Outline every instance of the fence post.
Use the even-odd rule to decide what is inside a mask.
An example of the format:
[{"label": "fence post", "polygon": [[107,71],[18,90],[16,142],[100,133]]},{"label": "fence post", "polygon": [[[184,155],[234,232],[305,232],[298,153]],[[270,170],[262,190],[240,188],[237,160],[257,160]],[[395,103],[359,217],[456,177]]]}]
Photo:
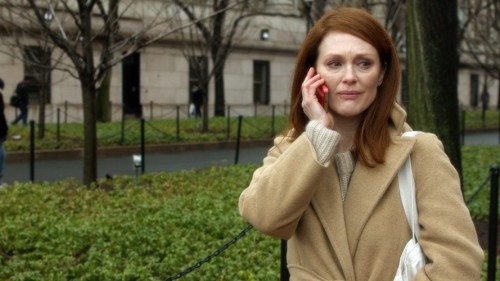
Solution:
[{"label": "fence post", "polygon": [[144,174],[145,170],[145,118],[143,117],[141,117],[141,133],[140,131],[141,139],[141,174]]},{"label": "fence post", "polygon": [[239,158],[240,143],[241,135],[241,131],[242,117],[243,119],[242,115],[239,115],[238,120],[237,140],[236,147],[235,163],[233,164],[238,164]]},{"label": "fence post", "polygon": [[465,123],[466,111],[464,110],[462,105],[460,105],[461,119],[461,129],[460,127],[461,135],[461,145],[464,145],[465,143]]},{"label": "fence post", "polygon": [[150,120],[153,120],[153,101],[150,101]]},{"label": "fence post", "polygon": [[499,166],[496,164],[492,164],[490,170],[490,178],[491,182],[490,195],[490,206],[489,223],[488,246],[488,262],[487,281],[495,281],[496,270],[497,234],[498,208],[498,203],[499,175]]},{"label": "fence post", "polygon": [[65,121],[63,122],[67,123],[68,111],[68,103],[66,100],[64,104],[65,110]]},{"label": "fence post", "polygon": [[180,138],[180,106],[176,106],[176,139],[179,140]]},{"label": "fence post", "polygon": [[287,268],[287,263],[286,259],[287,251],[287,240],[282,239],[281,242],[281,262],[280,266],[281,270],[280,275],[280,281],[288,281],[290,277],[289,272]]},{"label": "fence post", "polygon": [[272,105],[272,121],[271,136],[272,138],[275,134],[275,105]]},{"label": "fence post", "polygon": [[35,148],[35,144],[34,146],[35,138],[35,122],[36,121],[32,120],[30,122],[30,180],[33,184],[34,180],[34,166],[35,152],[34,154]]},{"label": "fence post", "polygon": [[125,121],[124,104],[122,104],[122,110],[121,127],[121,141],[120,141],[123,146],[124,141]]},{"label": "fence post", "polygon": [[227,131],[226,129],[227,133],[227,139],[231,138],[230,137],[230,125],[231,121],[230,120],[230,106],[228,106],[227,109]]},{"label": "fence post", "polygon": [[57,129],[56,133],[57,137],[57,142],[60,142],[60,109],[58,106],[57,111]]}]

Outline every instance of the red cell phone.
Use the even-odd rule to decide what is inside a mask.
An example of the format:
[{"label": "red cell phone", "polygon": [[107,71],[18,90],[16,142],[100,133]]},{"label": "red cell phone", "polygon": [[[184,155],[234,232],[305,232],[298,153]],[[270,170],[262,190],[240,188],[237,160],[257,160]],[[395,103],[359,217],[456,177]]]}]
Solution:
[{"label": "red cell phone", "polygon": [[324,84],[320,86],[320,93],[318,96],[319,103],[326,109],[327,109],[328,103],[328,96],[329,90]]}]

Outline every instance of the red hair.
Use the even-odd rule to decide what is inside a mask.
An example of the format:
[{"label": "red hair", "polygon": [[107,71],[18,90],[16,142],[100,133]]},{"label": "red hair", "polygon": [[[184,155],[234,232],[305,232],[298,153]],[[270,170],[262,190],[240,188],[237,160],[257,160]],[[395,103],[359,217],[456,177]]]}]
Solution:
[{"label": "red hair", "polygon": [[389,134],[389,119],[391,111],[396,100],[400,79],[400,68],[397,52],[391,38],[379,21],[369,13],[364,10],[356,8],[340,8],[329,12],[322,16],[306,37],[298,54],[292,85],[290,114],[287,131],[293,130],[293,139],[304,133],[305,127],[309,120],[302,108],[301,86],[309,68],[315,65],[318,55],[318,48],[324,36],[331,31],[338,31],[347,33],[357,37],[371,44],[377,51],[381,62],[385,70],[383,82],[378,88],[376,98],[363,114],[362,120],[357,130],[354,140],[354,154],[361,163],[371,167],[384,162],[385,152],[391,141]]}]

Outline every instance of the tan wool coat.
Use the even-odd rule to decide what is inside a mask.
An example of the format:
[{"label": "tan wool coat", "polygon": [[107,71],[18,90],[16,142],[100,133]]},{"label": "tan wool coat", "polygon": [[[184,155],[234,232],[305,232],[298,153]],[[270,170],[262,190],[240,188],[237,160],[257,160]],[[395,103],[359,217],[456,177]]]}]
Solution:
[{"label": "tan wool coat", "polygon": [[429,262],[415,277],[414,281],[473,281],[480,280],[480,274],[483,252],[478,243],[476,232],[461,193],[458,174],[444,152],[442,144],[434,134],[423,133],[413,137],[401,137],[402,132],[412,129],[405,123],[406,113],[396,105],[391,116],[392,121],[391,132],[392,143],[386,152],[385,163],[372,168],[357,163],[350,182],[345,203],[341,201],[339,181],[334,159],[322,166],[317,160],[314,148],[305,133],[292,142],[282,138],[277,138],[260,168],[255,171],[250,184],[242,193],[239,200],[240,214],[257,229],[266,234],[288,240],[287,264],[292,280],[351,281],[390,281],[394,279],[402,250],[412,235],[401,202],[396,174],[411,153],[414,176],[420,229],[419,241]]}]

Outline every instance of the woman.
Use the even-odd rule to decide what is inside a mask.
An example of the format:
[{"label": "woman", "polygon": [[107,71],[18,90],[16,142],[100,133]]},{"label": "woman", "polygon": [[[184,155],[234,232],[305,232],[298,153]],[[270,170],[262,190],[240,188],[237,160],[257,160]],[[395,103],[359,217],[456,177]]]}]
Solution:
[{"label": "woman", "polygon": [[[411,152],[415,180],[420,229],[419,241],[429,262],[416,276],[414,280],[479,280],[483,256],[471,218],[462,198],[458,176],[435,135],[424,133],[412,138],[401,137],[401,133],[412,130],[405,122],[406,114],[395,102],[399,84],[400,69],[396,50],[388,34],[375,18],[365,11],[354,8],[344,8],[326,13],[309,33],[298,55],[292,87],[290,122],[287,135],[276,138],[274,147],[270,149],[262,167],[256,170],[250,184],[240,195],[239,206],[241,215],[261,232],[288,240],[287,264],[292,280],[312,280],[389,281],[394,279],[402,250],[412,235],[401,202],[397,181],[397,173]],[[319,104],[324,86],[328,89],[325,105]]]}]

